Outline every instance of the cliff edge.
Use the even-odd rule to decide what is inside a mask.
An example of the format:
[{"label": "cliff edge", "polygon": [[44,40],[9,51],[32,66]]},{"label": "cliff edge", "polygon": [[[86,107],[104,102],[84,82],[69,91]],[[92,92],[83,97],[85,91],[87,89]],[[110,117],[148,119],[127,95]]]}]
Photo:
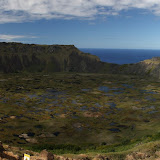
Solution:
[{"label": "cliff edge", "polygon": [[100,61],[98,57],[93,55],[84,53],[79,50],[73,45],[41,45],[31,44],[13,43],[9,43],[1,42],[0,45],[0,72],[10,73],[23,71],[34,72],[99,72],[102,67],[103,67],[103,63],[101,62]]}]

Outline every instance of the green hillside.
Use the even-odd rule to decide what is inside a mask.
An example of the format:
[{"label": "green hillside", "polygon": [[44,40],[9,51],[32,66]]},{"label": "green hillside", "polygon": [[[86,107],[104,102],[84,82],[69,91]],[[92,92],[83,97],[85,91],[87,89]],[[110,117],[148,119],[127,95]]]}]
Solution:
[{"label": "green hillside", "polygon": [[144,75],[154,78],[158,78],[159,80],[160,76],[160,57],[153,57],[155,58],[145,60],[138,63],[133,64],[129,64],[120,66],[120,70],[121,68],[120,72],[124,74]]}]

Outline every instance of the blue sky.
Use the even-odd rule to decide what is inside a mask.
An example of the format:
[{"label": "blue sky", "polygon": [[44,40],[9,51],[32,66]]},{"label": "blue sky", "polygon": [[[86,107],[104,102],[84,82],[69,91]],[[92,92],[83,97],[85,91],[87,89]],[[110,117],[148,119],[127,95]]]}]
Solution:
[{"label": "blue sky", "polygon": [[4,0],[0,0],[0,41],[4,41],[8,42],[13,41],[25,43],[48,44],[73,44],[79,48],[108,48],[153,49],[160,49],[160,0],[73,0]]}]

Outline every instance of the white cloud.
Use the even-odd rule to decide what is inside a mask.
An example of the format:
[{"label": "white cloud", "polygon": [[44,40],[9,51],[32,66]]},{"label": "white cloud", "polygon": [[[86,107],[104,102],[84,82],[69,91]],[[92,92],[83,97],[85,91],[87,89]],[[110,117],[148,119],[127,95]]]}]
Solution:
[{"label": "white cloud", "polygon": [[0,0],[0,23],[16,22],[20,22],[36,20],[41,19],[53,19],[57,18],[68,19],[76,18],[81,19],[93,19],[98,15],[115,15],[119,14],[120,11],[124,10],[128,10],[132,8],[143,9],[149,10],[150,11],[154,14],[156,15],[160,15],[160,0]]},{"label": "white cloud", "polygon": [[15,41],[16,39],[20,39],[24,38],[22,39],[27,38],[38,38],[34,36],[30,36],[18,35],[10,35],[4,34],[0,34],[0,40],[7,41]]}]

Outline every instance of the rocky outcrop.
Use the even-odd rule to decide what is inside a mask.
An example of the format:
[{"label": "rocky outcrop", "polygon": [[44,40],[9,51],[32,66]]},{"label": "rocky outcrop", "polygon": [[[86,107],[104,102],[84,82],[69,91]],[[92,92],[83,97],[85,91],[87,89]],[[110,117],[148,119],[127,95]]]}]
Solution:
[{"label": "rocky outcrop", "polygon": [[1,142],[0,143],[0,159],[4,160],[2,159],[6,160],[4,159],[9,160],[21,160],[21,158],[17,155],[16,155],[11,151],[7,151],[3,146]]},{"label": "rocky outcrop", "polygon": [[160,78],[160,57],[153,57],[155,58],[145,60],[138,63],[133,64],[121,65],[120,68],[119,72],[125,74],[131,74],[145,76],[149,76],[157,78]]},{"label": "rocky outcrop", "polygon": [[20,137],[18,138],[25,139],[25,141],[30,142],[28,143],[33,143],[34,144],[39,142],[34,138],[31,137],[27,134],[22,134],[18,136]]},{"label": "rocky outcrop", "polygon": [[40,154],[36,156],[31,156],[31,160],[54,160],[55,159],[53,154],[45,150],[44,149],[41,153],[40,151]]},{"label": "rocky outcrop", "polygon": [[143,160],[149,158],[150,156],[145,153],[137,152],[127,155],[125,160],[138,160],[136,159]]},{"label": "rocky outcrop", "polygon": [[93,160],[110,160],[108,157],[100,155],[98,155],[94,157]]},{"label": "rocky outcrop", "polygon": [[[25,159],[23,157],[23,153],[29,152],[24,150],[23,150],[19,148],[7,146],[5,149],[0,141],[0,160],[21,160]],[[41,151],[40,153],[32,152],[31,151],[32,156],[29,158],[32,160],[53,160],[55,159],[53,154],[45,150]],[[18,151],[17,153],[19,154],[16,154],[15,152]]]}]

